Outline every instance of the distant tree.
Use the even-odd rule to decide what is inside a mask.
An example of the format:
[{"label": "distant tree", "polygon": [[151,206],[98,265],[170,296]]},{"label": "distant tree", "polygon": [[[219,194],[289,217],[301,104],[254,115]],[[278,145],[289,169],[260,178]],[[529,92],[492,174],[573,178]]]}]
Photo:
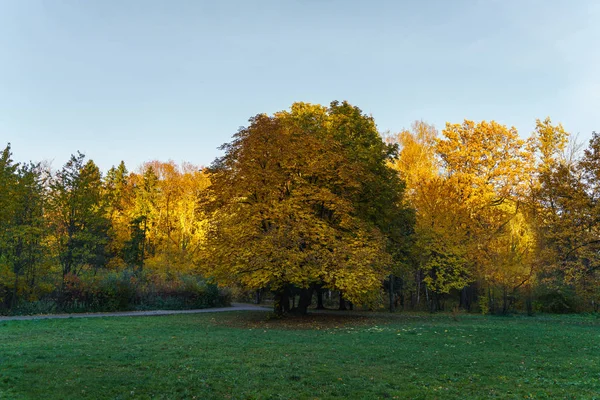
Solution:
[{"label": "distant tree", "polygon": [[128,260],[137,260],[139,269],[144,268],[144,260],[155,253],[154,239],[158,216],[157,204],[159,192],[158,183],[159,178],[150,164],[144,171],[142,176],[136,176],[135,186],[134,190],[135,202],[130,218],[130,238],[127,244]]},{"label": "distant tree", "polygon": [[122,161],[117,167],[111,167],[104,178],[104,198],[106,214],[110,222],[109,239],[107,250],[111,260],[110,264],[114,267],[124,266],[126,263],[124,252],[127,251],[123,248],[130,237],[131,215],[131,210],[133,206],[133,188],[129,179],[129,174],[124,162]]},{"label": "distant tree", "polygon": [[129,234],[124,250],[128,255],[128,264],[135,261],[138,267],[145,263],[150,268],[168,275],[195,270],[206,229],[206,220],[198,206],[201,194],[209,184],[208,176],[196,166],[189,164],[178,165],[171,161],[167,162],[152,161],[145,164],[140,172],[131,175],[131,184],[133,188],[133,201],[129,214]]},{"label": "distant tree", "polygon": [[[515,254],[502,254],[510,249],[507,245],[512,234],[513,219],[523,222],[523,218],[516,218],[520,211],[518,205],[525,195],[529,161],[524,141],[520,139],[515,129],[506,127],[495,122],[479,122],[465,121],[461,124],[447,124],[440,139],[433,127],[421,121],[414,124],[412,130],[402,132],[395,138],[401,148],[398,158],[393,162],[393,166],[407,183],[408,201],[416,209],[417,217],[415,241],[411,251],[418,293],[421,279],[425,282],[432,311],[440,308],[440,296],[455,290],[462,290],[461,302],[467,309],[471,301],[465,290],[476,280],[487,283],[513,282],[513,278],[501,277],[506,273],[517,274],[514,280],[531,275],[531,265],[520,261],[509,268],[501,260],[515,259]],[[524,247],[516,250],[519,254],[530,247],[519,241]]]},{"label": "distant tree", "polygon": [[77,274],[86,266],[96,269],[105,266],[107,262],[107,254],[108,234],[110,221],[107,217],[101,174],[97,166],[90,160],[84,163],[85,156],[79,152],[77,156],[73,155],[61,170],[57,172],[50,184],[49,208],[57,253],[62,270],[63,279],[68,274]]},{"label": "distant tree", "polygon": [[11,305],[16,294],[17,278],[14,273],[14,267],[12,261],[12,248],[8,242],[12,238],[11,231],[14,223],[14,219],[18,206],[16,197],[18,182],[18,175],[17,173],[19,165],[13,162],[10,144],[8,144],[0,155],[0,226],[3,228],[0,232],[0,299],[7,307]]},{"label": "distant tree", "polygon": [[537,143],[550,142],[544,147],[538,145],[541,160],[537,170],[539,182],[532,193],[532,197],[535,207],[535,220],[539,238],[538,248],[542,283],[553,291],[558,292],[571,287],[575,292],[581,304],[586,303],[593,308],[597,309],[600,302],[600,257],[598,256],[600,249],[599,198],[600,188],[598,181],[600,162],[600,136],[594,133],[587,147],[580,158],[567,147],[568,135],[560,125],[554,126],[547,120],[543,122],[538,121],[537,134]]},{"label": "distant tree", "polygon": [[[35,298],[35,287],[43,265],[47,258],[44,245],[46,233],[44,214],[44,207],[45,195],[42,170],[39,165],[29,164],[22,165],[11,162],[10,144],[2,153],[0,157],[0,204],[2,220],[0,222],[2,229],[0,233],[0,297],[4,297],[5,306],[14,307],[22,296],[27,295],[27,298]],[[3,296],[1,286],[5,287]],[[6,281],[10,277],[12,282]]]}]

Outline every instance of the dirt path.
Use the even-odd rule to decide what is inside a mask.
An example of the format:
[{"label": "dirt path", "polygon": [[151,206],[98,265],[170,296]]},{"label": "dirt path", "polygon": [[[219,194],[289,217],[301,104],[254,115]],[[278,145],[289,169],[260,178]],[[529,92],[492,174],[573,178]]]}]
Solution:
[{"label": "dirt path", "polygon": [[163,310],[141,311],[112,312],[104,313],[83,313],[61,314],[34,315],[28,316],[0,316],[0,322],[4,321],[21,320],[54,319],[81,318],[112,317],[156,316],[166,315],[185,314],[208,313],[218,312],[241,311],[271,311],[271,308],[259,306],[251,304],[233,303],[231,307],[226,307],[186,310]]}]

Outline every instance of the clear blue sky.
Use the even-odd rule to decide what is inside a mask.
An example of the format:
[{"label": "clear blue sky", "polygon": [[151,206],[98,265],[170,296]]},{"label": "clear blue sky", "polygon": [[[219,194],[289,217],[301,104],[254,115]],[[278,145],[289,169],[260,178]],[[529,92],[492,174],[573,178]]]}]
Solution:
[{"label": "clear blue sky", "polygon": [[372,0],[243,0],[233,1],[171,0],[0,0],[0,147],[11,141],[15,160],[50,160],[57,169],[78,149],[94,160],[104,170],[123,159],[132,171],[145,161],[155,159],[208,165],[219,153],[218,148],[255,114],[288,108],[294,100],[326,104],[334,99],[347,100],[374,116],[381,131],[398,131],[420,118],[442,128],[446,121],[493,119],[516,127],[527,137],[536,119],[549,116],[587,141],[592,130],[600,130],[600,0]]}]

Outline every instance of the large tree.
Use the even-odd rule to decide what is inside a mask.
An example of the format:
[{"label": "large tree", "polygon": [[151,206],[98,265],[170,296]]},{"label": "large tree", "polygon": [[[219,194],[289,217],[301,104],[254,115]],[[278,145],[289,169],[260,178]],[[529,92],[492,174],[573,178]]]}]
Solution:
[{"label": "large tree", "polygon": [[281,312],[286,308],[285,294],[291,286],[301,289],[300,312],[306,312],[312,287],[319,286],[343,291],[348,300],[356,302],[366,301],[380,288],[382,279],[390,272],[394,259],[390,251],[411,229],[409,214],[402,206],[403,185],[386,163],[396,149],[384,143],[378,133],[373,119],[347,103],[334,102],[328,107],[299,103],[292,105],[291,110],[279,112],[272,116],[261,114],[251,119],[248,127],[240,129],[232,142],[222,146],[226,154],[214,162],[210,169],[211,182],[205,203],[211,227],[206,248],[206,272],[222,283],[238,282],[251,289],[269,287],[277,294],[276,311]]}]

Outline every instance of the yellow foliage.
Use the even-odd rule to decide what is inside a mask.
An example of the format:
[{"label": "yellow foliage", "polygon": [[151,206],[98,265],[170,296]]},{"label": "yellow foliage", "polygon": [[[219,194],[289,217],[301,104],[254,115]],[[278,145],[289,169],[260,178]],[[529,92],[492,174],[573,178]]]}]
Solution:
[{"label": "yellow foliage", "polygon": [[432,290],[441,293],[447,293],[451,289],[460,289],[476,278],[486,279],[494,275],[498,282],[516,282],[531,271],[531,247],[530,236],[516,234],[525,224],[521,214],[516,217],[516,204],[524,198],[529,188],[527,176],[530,172],[531,157],[525,142],[520,139],[516,130],[492,121],[476,123],[466,120],[461,124],[447,124],[439,139],[435,128],[421,121],[414,124],[411,131],[403,131],[396,138],[401,148],[398,159],[394,161],[393,166],[406,181],[408,198],[417,213],[414,253],[417,264],[426,274],[425,281]]},{"label": "yellow foliage", "polygon": [[359,302],[367,300],[379,287],[391,264],[391,258],[386,249],[386,239],[380,231],[359,217],[353,200],[361,191],[365,180],[372,179],[364,161],[370,153],[350,153],[344,141],[352,137],[349,132],[339,137],[340,131],[352,128],[368,130],[378,137],[372,119],[349,113],[330,113],[328,109],[319,105],[295,103],[290,110],[277,113],[272,117],[259,115],[252,119],[249,127],[239,131],[232,143],[225,146],[226,156],[218,161],[211,177],[210,197],[207,208],[211,210],[210,229],[204,260],[204,271],[220,282],[240,282],[247,288],[269,287],[275,291],[289,284],[304,288],[317,283],[327,288],[342,290],[349,301]]}]

